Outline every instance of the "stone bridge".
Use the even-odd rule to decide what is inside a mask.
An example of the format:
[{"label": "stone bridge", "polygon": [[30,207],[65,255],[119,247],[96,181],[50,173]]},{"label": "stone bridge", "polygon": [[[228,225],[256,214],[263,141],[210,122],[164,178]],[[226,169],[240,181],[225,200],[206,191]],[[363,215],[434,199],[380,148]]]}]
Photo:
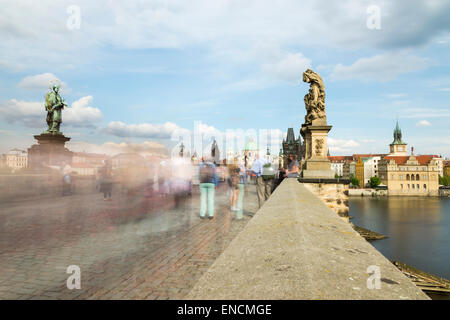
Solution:
[{"label": "stone bridge", "polygon": [[303,184],[294,179],[285,179],[270,198],[194,286],[185,299],[370,299],[430,299],[389,261],[354,230],[351,225],[331,210]]}]

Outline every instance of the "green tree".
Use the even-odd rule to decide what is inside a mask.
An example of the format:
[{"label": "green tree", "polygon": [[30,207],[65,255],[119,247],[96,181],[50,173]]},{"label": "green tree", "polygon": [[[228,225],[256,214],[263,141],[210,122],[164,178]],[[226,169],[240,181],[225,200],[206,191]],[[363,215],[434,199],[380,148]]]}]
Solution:
[{"label": "green tree", "polygon": [[439,184],[445,186],[449,186],[450,184],[450,178],[447,176],[439,176]]},{"label": "green tree", "polygon": [[340,177],[336,172],[335,174],[335,179],[341,178]]},{"label": "green tree", "polygon": [[359,179],[357,179],[352,173],[350,176],[350,179],[352,186],[359,187],[360,185]]},{"label": "green tree", "polygon": [[378,177],[375,176],[370,178],[369,184],[371,188],[374,188],[381,184],[381,179]]}]

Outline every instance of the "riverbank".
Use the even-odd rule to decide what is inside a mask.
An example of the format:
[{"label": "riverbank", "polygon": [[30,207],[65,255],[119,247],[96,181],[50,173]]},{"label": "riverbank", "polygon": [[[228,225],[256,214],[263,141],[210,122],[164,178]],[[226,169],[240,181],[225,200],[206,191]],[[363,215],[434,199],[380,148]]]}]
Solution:
[{"label": "riverbank", "polygon": [[[349,197],[359,197],[364,196],[373,197],[377,197],[392,196],[397,197],[400,195],[389,195],[388,189],[358,188],[356,189],[349,189]],[[401,196],[412,197],[450,197],[450,187],[446,187],[442,186],[439,189],[439,193],[437,196],[423,195],[424,196],[416,195],[410,195],[406,194]]]},{"label": "riverbank", "polygon": [[[391,261],[400,261],[423,271],[450,280],[450,231],[450,198],[436,197],[404,197],[400,196],[378,197],[349,197],[350,216],[352,216],[351,222],[359,226],[387,236],[386,239],[370,242],[373,246]],[[446,296],[433,295],[432,299],[450,299]]]}]

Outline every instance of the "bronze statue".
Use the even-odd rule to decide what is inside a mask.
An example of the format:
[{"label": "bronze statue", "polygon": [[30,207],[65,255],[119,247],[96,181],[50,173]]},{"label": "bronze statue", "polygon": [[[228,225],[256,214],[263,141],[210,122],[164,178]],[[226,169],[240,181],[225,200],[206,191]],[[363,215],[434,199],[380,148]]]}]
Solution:
[{"label": "bronze statue", "polygon": [[46,120],[48,127],[44,134],[63,134],[59,131],[60,125],[62,121],[62,109],[67,105],[64,100],[59,94],[59,84],[54,84],[51,91],[47,93],[45,101],[45,107],[47,114]]}]

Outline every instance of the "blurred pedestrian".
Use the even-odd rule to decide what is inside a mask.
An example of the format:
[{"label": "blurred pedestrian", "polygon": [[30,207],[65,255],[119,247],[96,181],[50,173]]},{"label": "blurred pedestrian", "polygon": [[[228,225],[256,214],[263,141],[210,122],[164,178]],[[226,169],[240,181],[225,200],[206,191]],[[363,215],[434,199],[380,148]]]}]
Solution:
[{"label": "blurred pedestrian", "polygon": [[72,169],[70,165],[65,161],[63,161],[61,166],[62,170],[63,177],[63,181],[62,196],[70,195],[71,194],[72,178]]},{"label": "blurred pedestrian", "polygon": [[234,211],[238,211],[237,207],[239,194],[240,170],[239,166],[235,164],[234,164],[230,166],[229,167],[229,174],[230,196],[230,202],[231,210]]},{"label": "blurred pedestrian", "polygon": [[104,201],[111,200],[112,194],[112,182],[113,184],[112,178],[113,180],[112,173],[112,167],[110,161],[111,160],[105,160],[105,164],[104,165],[100,170],[99,175],[100,173],[100,191],[104,194]]},{"label": "blurred pedestrian", "polygon": [[298,176],[299,167],[299,163],[295,158],[293,154],[290,154],[289,156],[288,163],[288,167],[285,173],[285,176],[289,178],[297,178]]},{"label": "blurred pedestrian", "polygon": [[176,207],[179,207],[187,196],[191,194],[192,179],[193,171],[192,165],[189,158],[177,157],[173,157],[170,162],[170,170],[171,174],[170,183],[170,193],[174,196],[175,202]]},{"label": "blurred pedestrian", "polygon": [[258,202],[259,204],[259,208],[261,208],[265,201],[270,197],[272,189],[273,181],[273,177],[269,178],[270,177],[263,177],[265,164],[268,164],[266,171],[270,167],[271,169],[271,164],[265,159],[259,157],[259,154],[256,154],[256,159],[253,164],[252,170],[256,177]]},{"label": "blurred pedestrian", "polygon": [[215,190],[218,184],[218,180],[216,168],[212,160],[208,159],[208,160],[202,162],[199,166],[199,175],[200,187],[201,199],[200,214],[200,218],[204,219],[208,210],[208,218],[211,219],[214,217],[214,202]]}]

